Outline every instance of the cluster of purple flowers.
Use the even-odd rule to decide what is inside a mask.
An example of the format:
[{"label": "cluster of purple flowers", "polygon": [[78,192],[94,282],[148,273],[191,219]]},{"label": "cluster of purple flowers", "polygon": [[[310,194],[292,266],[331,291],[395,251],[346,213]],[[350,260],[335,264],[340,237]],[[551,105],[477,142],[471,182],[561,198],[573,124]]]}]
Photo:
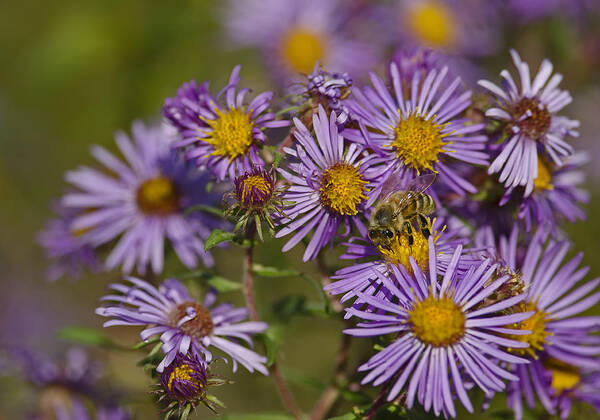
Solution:
[{"label": "cluster of purple flowers", "polygon": [[[279,80],[297,81],[291,108],[275,112],[272,92],[262,92],[248,100],[249,89],[240,87],[240,65],[234,68],[224,89],[213,95],[208,83],[186,82],[162,106],[163,126],[133,125],[132,139],[119,132],[115,138],[120,157],[97,145],[90,151],[99,164],[66,172],[67,189],[57,206],[57,216],[38,237],[52,261],[49,277],[78,276],[84,267],[97,272],[120,268],[125,280],[111,284],[95,313],[107,319],[103,326],[138,326],[142,345],[156,343],[153,368],[170,416],[177,405],[180,414],[200,401],[211,407],[206,388],[216,383],[210,364],[220,358],[251,371],[269,375],[268,359],[253,348],[253,340],[267,331],[269,325],[259,320],[248,283],[243,283],[248,308],[220,302],[212,285],[200,299],[195,289],[166,274],[167,248],[187,269],[213,265],[214,232],[246,248],[245,276],[251,276],[255,232],[263,239],[261,223],[266,221],[274,238],[287,237],[282,253],[303,243],[303,261],[321,260],[326,252],[343,248],[339,259],[354,263],[327,275],[323,290],[349,306],[342,312],[347,323],[356,323],[342,332],[355,337],[375,337],[378,351],[357,368],[364,373],[361,384],[382,385],[381,398],[413,408],[416,403],[436,416],[457,417],[457,403],[473,413],[472,393],[481,391],[487,399],[503,392],[517,420],[523,419],[524,403],[534,409],[537,398],[548,413],[568,417],[572,403],[580,400],[600,409],[600,317],[580,315],[600,301],[599,279],[583,282],[588,269],[580,268],[581,254],[563,263],[570,246],[561,228],[563,222],[585,218],[581,166],[588,157],[569,144],[580,122],[557,114],[572,101],[549,60],[544,60],[532,80],[528,64],[511,50],[519,80],[503,69],[500,84],[483,79],[470,89],[447,53],[479,55],[493,43],[494,36],[455,11],[454,1],[409,1],[391,10],[407,22],[393,36],[444,49],[444,54],[417,45],[400,51],[388,62],[385,78],[369,72],[370,83],[356,83],[356,77],[377,54],[366,41],[342,36],[357,21],[339,12],[341,1],[268,1],[254,7],[233,2],[228,24],[232,40],[261,47]],[[373,242],[369,228],[380,203],[397,206],[387,219],[386,241]],[[409,190],[422,175],[436,181],[419,191]],[[476,10],[480,22],[495,19],[489,10]],[[364,7],[359,0],[343,10]],[[274,141],[289,126],[288,136]]]}]

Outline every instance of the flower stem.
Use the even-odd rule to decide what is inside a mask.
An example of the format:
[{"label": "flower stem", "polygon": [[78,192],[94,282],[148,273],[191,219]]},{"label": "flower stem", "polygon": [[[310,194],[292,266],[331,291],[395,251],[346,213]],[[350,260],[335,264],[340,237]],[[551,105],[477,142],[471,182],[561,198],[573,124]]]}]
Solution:
[{"label": "flower stem", "polygon": [[339,388],[346,379],[345,369],[347,364],[352,336],[346,334],[342,334],[340,348],[336,356],[335,375],[333,383],[326,388],[322,393],[312,412],[310,419],[313,420],[320,420],[325,419],[340,396]]},{"label": "flower stem", "polygon": [[[245,250],[243,284],[243,291],[247,306],[248,306],[251,320],[256,322],[261,320],[258,314],[254,292],[253,275],[252,270],[253,260],[254,238],[255,231],[253,223],[247,230],[247,237],[251,243]],[[302,420],[301,412],[295,401],[293,396],[281,374],[276,360],[269,368],[270,372],[283,403],[287,410],[298,420]]]}]

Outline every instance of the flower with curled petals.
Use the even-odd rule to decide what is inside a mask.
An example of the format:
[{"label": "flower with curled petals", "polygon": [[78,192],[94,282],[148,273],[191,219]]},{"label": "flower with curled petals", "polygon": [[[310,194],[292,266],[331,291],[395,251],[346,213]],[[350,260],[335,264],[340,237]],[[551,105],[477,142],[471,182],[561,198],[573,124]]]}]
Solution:
[{"label": "flower with curled petals", "polygon": [[486,116],[505,124],[504,141],[499,145],[495,145],[496,154],[488,170],[490,174],[499,173],[499,181],[509,188],[521,186],[525,188],[525,196],[530,195],[534,188],[534,181],[543,174],[538,173],[538,158],[547,159],[559,166],[563,163],[564,158],[572,154],[574,149],[565,141],[567,136],[578,136],[576,129],[580,124],[576,121],[556,114],[572,101],[572,97],[568,92],[557,88],[563,77],[559,73],[552,75],[553,64],[547,59],[543,61],[537,74],[532,82],[528,64],[523,61],[515,50],[511,50],[511,55],[518,72],[521,84],[520,89],[508,71],[504,69],[500,74],[503,80],[502,88],[487,80],[479,80],[479,84],[493,94],[496,105],[486,111]]},{"label": "flower with curled petals", "polygon": [[176,279],[167,279],[157,288],[145,281],[132,277],[126,277],[128,284],[111,284],[111,288],[120,293],[108,295],[102,298],[104,305],[96,309],[97,314],[111,319],[105,322],[104,326],[122,325],[145,326],[139,337],[144,341],[155,335],[160,335],[165,356],[158,366],[157,371],[162,372],[173,362],[178,354],[186,355],[189,351],[193,355],[209,362],[213,359],[211,348],[219,349],[232,359],[234,372],[239,363],[251,372],[257,371],[267,375],[266,358],[238,343],[238,339],[252,346],[252,335],[266,331],[267,324],[260,322],[240,322],[248,317],[248,309],[235,307],[228,303],[213,306],[216,301],[216,293],[210,290],[202,303],[191,297],[185,287]]}]

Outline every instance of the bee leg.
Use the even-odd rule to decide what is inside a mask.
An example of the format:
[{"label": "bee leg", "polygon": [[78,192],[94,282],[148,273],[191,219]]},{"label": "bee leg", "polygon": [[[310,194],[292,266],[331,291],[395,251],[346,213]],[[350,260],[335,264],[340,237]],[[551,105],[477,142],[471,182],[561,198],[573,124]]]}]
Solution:
[{"label": "bee leg", "polygon": [[425,216],[424,215],[419,213],[418,218],[422,234],[426,238],[424,239],[428,239],[431,233],[429,230],[428,226],[428,222]]},{"label": "bee leg", "polygon": [[407,233],[409,246],[412,246],[414,242],[413,233],[413,229],[411,224],[409,221],[405,221],[407,222],[404,222],[404,227]]}]

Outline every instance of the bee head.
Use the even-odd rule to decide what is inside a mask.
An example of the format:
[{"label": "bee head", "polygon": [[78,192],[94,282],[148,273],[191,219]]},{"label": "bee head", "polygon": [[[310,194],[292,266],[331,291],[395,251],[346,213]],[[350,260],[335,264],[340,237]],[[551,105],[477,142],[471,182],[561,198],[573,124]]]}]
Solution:
[{"label": "bee head", "polygon": [[374,244],[379,244],[379,242],[391,239],[394,237],[394,232],[391,230],[387,228],[371,228],[368,232],[369,237]]}]

